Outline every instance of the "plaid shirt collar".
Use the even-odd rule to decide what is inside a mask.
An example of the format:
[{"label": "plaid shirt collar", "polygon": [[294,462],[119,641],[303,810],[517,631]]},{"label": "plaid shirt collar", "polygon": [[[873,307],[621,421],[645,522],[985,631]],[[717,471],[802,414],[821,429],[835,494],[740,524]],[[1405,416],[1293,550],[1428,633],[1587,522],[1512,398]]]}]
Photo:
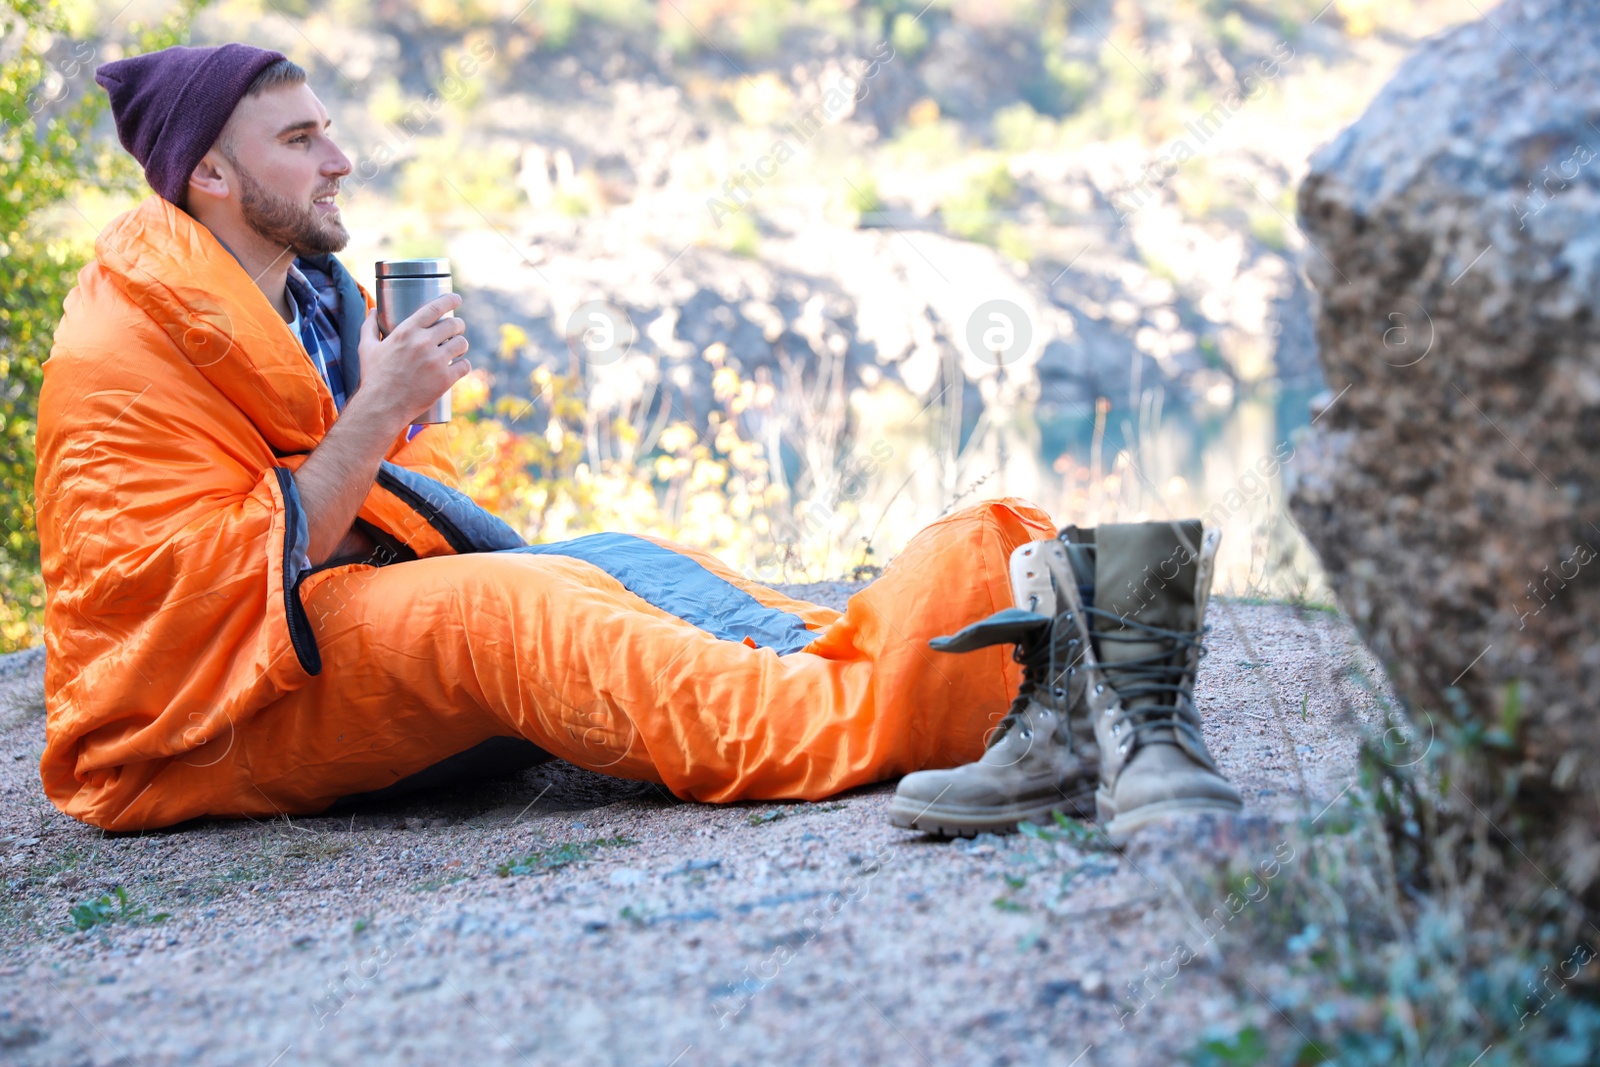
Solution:
[{"label": "plaid shirt collar", "polygon": [[301,341],[312,361],[330,390],[337,410],[342,412],[347,400],[340,362],[341,345],[335,321],[339,308],[339,295],[331,276],[297,257],[289,266],[286,282],[289,294],[298,308]]}]

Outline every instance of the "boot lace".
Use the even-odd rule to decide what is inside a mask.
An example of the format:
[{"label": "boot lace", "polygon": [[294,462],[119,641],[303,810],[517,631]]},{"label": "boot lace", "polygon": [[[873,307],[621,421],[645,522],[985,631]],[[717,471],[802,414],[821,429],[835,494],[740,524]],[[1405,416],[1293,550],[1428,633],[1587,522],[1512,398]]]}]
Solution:
[{"label": "boot lace", "polygon": [[1054,707],[1063,719],[1067,713],[1066,704],[1067,693],[1064,677],[1077,657],[1074,650],[1079,641],[1070,635],[1070,619],[1062,614],[1043,635],[1030,641],[1016,643],[1012,659],[1024,667],[1024,678],[1007,712],[990,736],[986,749],[998,743],[1020,720],[1036,693],[1045,693],[1041,703]]},{"label": "boot lace", "polygon": [[[1120,738],[1120,750],[1125,756],[1137,748],[1157,728],[1198,734],[1199,715],[1193,704],[1192,691],[1199,660],[1207,654],[1207,648],[1200,640],[1209,627],[1196,631],[1175,631],[1098,608],[1086,607],[1085,612],[1093,618],[1113,621],[1126,629],[1110,632],[1096,631],[1097,642],[1140,643],[1161,642],[1164,648],[1111,665],[1101,663],[1101,671],[1120,697],[1123,710],[1112,722],[1112,734]],[[1130,706],[1137,697],[1156,697],[1159,703]]]}]

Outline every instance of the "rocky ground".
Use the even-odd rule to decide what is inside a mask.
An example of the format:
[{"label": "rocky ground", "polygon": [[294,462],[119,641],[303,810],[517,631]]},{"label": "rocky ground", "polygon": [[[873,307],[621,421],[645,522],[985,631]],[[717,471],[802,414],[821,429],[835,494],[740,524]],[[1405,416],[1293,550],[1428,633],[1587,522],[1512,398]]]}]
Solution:
[{"label": "rocky ground", "polygon": [[[1345,619],[1325,612],[1223,599],[1215,603],[1210,651],[1196,687],[1209,745],[1247,800],[1246,816],[1148,831],[1119,854],[1086,832],[944,842],[891,828],[885,817],[893,783],[853,791],[821,804],[685,804],[657,789],[550,763],[508,780],[329,817],[271,821],[203,821],[169,832],[109,836],[59,814],[41,793],[37,768],[45,727],[40,650],[0,660],[0,1061],[21,1064],[561,1063],[566,1064],[1172,1064],[1207,1028],[1266,1010],[1232,1001],[1217,978],[1217,959],[1233,947],[1199,917],[1215,913],[1218,891],[1198,874],[1222,854],[1259,869],[1352,784],[1357,735],[1380,718],[1384,681]],[[74,930],[73,908],[124,887],[127,897],[87,930]],[[851,587],[827,584],[790,590],[841,607]],[[1172,961],[1180,943],[1200,957],[1182,968]]]}]

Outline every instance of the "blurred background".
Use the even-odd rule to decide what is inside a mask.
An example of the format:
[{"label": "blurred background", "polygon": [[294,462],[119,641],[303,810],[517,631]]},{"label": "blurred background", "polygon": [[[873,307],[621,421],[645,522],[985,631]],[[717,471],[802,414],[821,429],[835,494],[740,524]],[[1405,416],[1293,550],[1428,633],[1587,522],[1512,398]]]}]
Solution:
[{"label": "blurred background", "polygon": [[[101,227],[151,194],[117,140],[95,65],[169,44],[243,41],[280,50],[306,68],[353,168],[340,199],[352,240],[339,259],[371,290],[376,259],[449,256],[477,369],[456,388],[450,438],[467,490],[534,541],[604,530],[656,533],[707,549],[766,583],[873,577],[922,526],[977,500],[1013,494],[1042,505],[1061,525],[1201,516],[1223,527],[1219,592],[1324,603],[1328,590],[1281,501],[1312,399],[1322,393],[1301,262],[1313,255],[1294,224],[1294,193],[1311,151],[1356,117],[1418,39],[1477,14],[1471,4],[1398,0],[1081,0],[393,0],[331,3],[86,1],[9,5],[0,53],[0,256],[0,421],[0,652],[38,644],[43,598],[31,504],[34,397],[61,306]],[[1387,359],[1404,363],[1411,324],[1396,322]]]}]

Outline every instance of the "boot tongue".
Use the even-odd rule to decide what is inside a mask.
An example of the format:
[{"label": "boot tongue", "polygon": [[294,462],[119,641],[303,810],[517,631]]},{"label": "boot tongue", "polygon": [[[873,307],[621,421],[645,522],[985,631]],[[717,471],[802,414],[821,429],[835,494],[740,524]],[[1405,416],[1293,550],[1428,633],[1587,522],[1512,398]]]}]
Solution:
[{"label": "boot tongue", "polygon": [[1080,601],[1084,607],[1094,607],[1096,565],[1095,558],[1094,528],[1082,528],[1070,526],[1060,531],[1059,536],[1065,545],[1070,569],[1076,580]]},{"label": "boot tongue", "polygon": [[[1113,686],[1120,691],[1138,686],[1138,679],[1115,669],[1121,663],[1171,650],[1171,642],[1159,639],[1144,641],[1101,641],[1104,634],[1143,632],[1124,623],[1126,617],[1169,630],[1191,632],[1197,628],[1195,590],[1202,530],[1199,520],[1101,525],[1095,530],[1095,606],[1115,617],[1095,615],[1095,652]],[[1171,705],[1174,697],[1169,692],[1124,698],[1124,708]]]}]

